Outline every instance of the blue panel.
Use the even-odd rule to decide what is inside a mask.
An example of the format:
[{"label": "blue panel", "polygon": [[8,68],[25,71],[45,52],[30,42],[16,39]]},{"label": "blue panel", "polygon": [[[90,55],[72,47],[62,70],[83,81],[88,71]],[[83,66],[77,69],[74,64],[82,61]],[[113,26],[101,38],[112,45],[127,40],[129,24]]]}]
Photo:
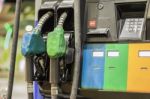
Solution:
[{"label": "blue panel", "polygon": [[41,95],[39,91],[39,87],[37,82],[34,82],[34,99],[44,99],[42,95]]},{"label": "blue panel", "polygon": [[81,84],[81,88],[90,89],[101,89],[103,88],[104,76],[104,72],[105,56],[105,45],[101,44],[88,44],[84,46],[83,53],[83,58],[82,73]]}]

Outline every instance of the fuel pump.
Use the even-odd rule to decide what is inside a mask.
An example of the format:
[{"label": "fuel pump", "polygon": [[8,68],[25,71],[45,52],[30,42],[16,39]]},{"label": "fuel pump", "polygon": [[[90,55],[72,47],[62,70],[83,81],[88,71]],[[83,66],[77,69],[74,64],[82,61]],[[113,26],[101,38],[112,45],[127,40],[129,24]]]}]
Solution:
[{"label": "fuel pump", "polygon": [[[74,0],[63,0],[61,1],[47,1],[42,4],[41,8],[39,11],[39,18],[43,14],[50,10],[54,12],[54,17],[53,17],[44,24],[45,29],[44,27],[42,30],[43,36],[44,36],[47,43],[47,53],[50,59],[50,64],[49,71],[50,69],[49,76],[49,82],[51,85],[51,92],[49,89],[47,92],[42,89],[41,91],[45,97],[47,93],[49,98],[50,97],[53,99],[60,97],[64,98],[64,97],[68,98],[71,96],[69,96],[71,88],[71,84],[72,78],[74,65],[75,47],[75,27],[74,18],[75,14],[74,9]],[[65,88],[66,84],[69,87],[67,91]],[[76,90],[73,89],[73,95]],[[81,97],[77,95],[76,95],[75,97]],[[55,7],[52,6],[54,3]],[[57,28],[52,28],[53,26]],[[55,25],[58,23],[58,26]],[[72,86],[77,87],[79,86],[74,86],[74,85]],[[77,42],[78,42],[77,38],[76,41]],[[78,69],[81,67],[77,67]],[[76,74],[74,77],[77,76]],[[53,8],[53,10],[50,9]],[[84,13],[80,14],[83,15],[83,14]],[[54,23],[54,24],[51,23],[55,22]],[[79,36],[78,40],[80,38]],[[81,11],[82,12],[83,8]]]},{"label": "fuel pump", "polygon": [[[25,34],[23,39],[22,54],[26,57],[27,65],[27,74],[28,86],[30,90],[27,92],[33,93],[31,83],[29,82],[36,81],[38,85],[40,93],[44,97],[52,99],[69,99],[76,99],[80,98],[85,99],[97,99],[101,98],[106,99],[120,99],[121,96],[122,99],[127,98],[131,99],[141,97],[145,99],[149,99],[150,95],[145,94],[130,93],[126,93],[127,89],[132,90],[139,87],[138,91],[141,91],[140,87],[144,85],[142,90],[149,91],[149,84],[147,84],[149,77],[143,73],[150,70],[146,67],[149,63],[148,59],[149,53],[149,44],[143,44],[143,42],[149,42],[149,31],[148,27],[150,22],[149,23],[150,13],[149,0],[45,0],[41,5],[40,9],[38,9],[38,18],[37,25],[34,30],[30,33]],[[137,67],[136,65],[140,66],[142,63],[141,67],[136,71]],[[38,99],[37,94],[36,92],[34,98]],[[129,75],[135,72],[136,77],[133,77],[135,75]],[[129,84],[132,84],[129,86],[127,85],[127,78]],[[136,81],[142,78],[142,82]],[[129,72],[128,79],[127,76],[127,70]],[[128,59],[128,55],[133,56]],[[137,64],[132,64],[135,60]],[[114,92],[114,90],[119,91],[118,93]],[[136,51],[140,51],[138,55]],[[143,59],[147,59],[147,61],[143,61]],[[135,53],[134,56],[130,54]],[[136,59],[140,60],[138,63]],[[135,42],[139,42],[136,45]],[[147,64],[144,66],[143,68],[143,64]],[[132,79],[137,77],[138,79]],[[140,76],[145,75],[145,77]],[[85,97],[78,96],[80,95]],[[126,69],[130,69],[129,71]]]}]

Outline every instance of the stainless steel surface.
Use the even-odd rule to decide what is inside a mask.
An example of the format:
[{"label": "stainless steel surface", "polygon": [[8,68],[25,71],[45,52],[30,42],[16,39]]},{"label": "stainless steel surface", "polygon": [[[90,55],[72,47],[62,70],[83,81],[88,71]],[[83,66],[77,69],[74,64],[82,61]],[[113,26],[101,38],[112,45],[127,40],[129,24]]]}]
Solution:
[{"label": "stainless steel surface", "polygon": [[[96,20],[96,26],[97,24],[96,29],[98,29],[109,28],[109,32],[107,36],[103,36],[103,34],[95,35],[95,37],[90,37],[90,34],[88,39],[87,37],[87,41],[91,41],[96,39],[96,40],[101,42],[102,41],[116,41],[117,39],[117,32],[116,21],[117,23],[116,17],[116,13],[115,9],[116,10],[115,6],[114,1],[97,1],[99,2],[92,3],[88,3],[88,20],[86,21],[92,20]],[[103,6],[103,8],[99,9],[98,5],[99,5],[100,2]],[[93,28],[89,28],[88,32],[95,30]]]}]

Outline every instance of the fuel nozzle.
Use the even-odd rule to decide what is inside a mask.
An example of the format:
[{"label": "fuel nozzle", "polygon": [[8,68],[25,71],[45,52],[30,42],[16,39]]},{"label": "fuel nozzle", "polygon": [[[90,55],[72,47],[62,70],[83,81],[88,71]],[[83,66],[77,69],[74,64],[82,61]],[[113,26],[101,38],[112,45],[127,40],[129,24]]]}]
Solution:
[{"label": "fuel nozzle", "polygon": [[33,30],[32,32],[28,32],[24,34],[22,44],[22,54],[25,56],[30,56],[35,55],[39,54],[38,55],[43,53],[46,52],[46,45],[44,40],[41,35],[42,34],[41,31],[42,28],[44,23],[54,14],[52,12],[48,12],[42,16],[39,21],[37,25]]},{"label": "fuel nozzle", "polygon": [[67,48],[66,39],[65,41],[64,32],[63,26],[65,21],[67,17],[67,13],[65,12],[60,16],[57,27],[55,28],[53,32],[48,33],[47,44],[47,52],[50,58],[58,58],[64,56],[66,52]]}]

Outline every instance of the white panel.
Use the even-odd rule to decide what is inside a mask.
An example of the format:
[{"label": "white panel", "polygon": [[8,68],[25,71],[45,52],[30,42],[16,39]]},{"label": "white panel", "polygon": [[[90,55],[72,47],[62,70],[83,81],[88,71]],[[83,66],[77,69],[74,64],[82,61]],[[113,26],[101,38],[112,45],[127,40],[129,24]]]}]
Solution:
[{"label": "white panel", "polygon": [[117,51],[109,51],[108,54],[109,57],[119,57],[119,52]]},{"label": "white panel", "polygon": [[142,57],[150,57],[150,50],[148,51],[149,50],[145,51],[139,51],[139,56]]},{"label": "white panel", "polygon": [[96,51],[98,52],[93,52],[93,57],[103,57],[104,56],[104,52],[100,52]]}]

